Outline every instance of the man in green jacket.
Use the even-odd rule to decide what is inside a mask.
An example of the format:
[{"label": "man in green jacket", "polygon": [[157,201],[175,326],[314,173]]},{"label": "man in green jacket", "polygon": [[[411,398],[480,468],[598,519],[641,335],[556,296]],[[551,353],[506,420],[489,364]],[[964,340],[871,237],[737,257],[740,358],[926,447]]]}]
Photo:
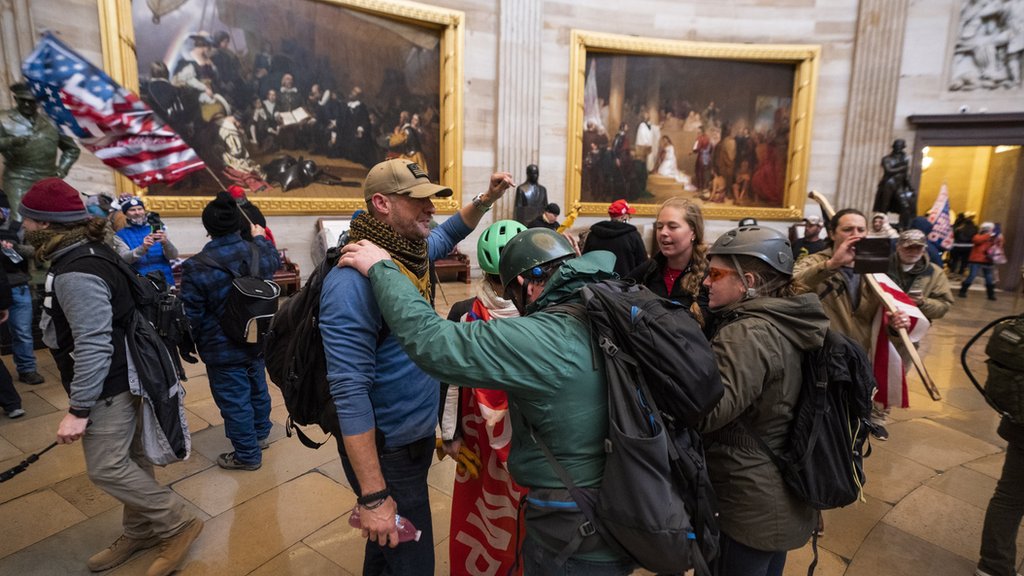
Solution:
[{"label": "man in green jacket", "polygon": [[[581,286],[613,277],[614,255],[598,250],[577,258],[568,241],[554,231],[537,227],[515,236],[501,253],[500,270],[507,297],[513,300],[524,316],[487,322],[455,323],[440,318],[393,263],[387,252],[367,241],[346,245],[339,266],[351,266],[369,278],[386,324],[413,361],[434,378],[447,382],[472,382],[474,386],[507,391],[513,423],[509,468],[515,481],[531,490],[525,507],[527,536],[522,550],[525,573],[549,573],[585,519],[526,428],[527,421],[579,487],[600,487],[605,461],[603,444],[608,428],[606,383],[603,365],[594,355],[589,327],[571,315],[544,311],[553,304],[578,301]],[[630,574],[634,563],[612,551],[595,533],[584,538],[562,567],[567,573],[575,568],[588,574],[607,575]]]}]

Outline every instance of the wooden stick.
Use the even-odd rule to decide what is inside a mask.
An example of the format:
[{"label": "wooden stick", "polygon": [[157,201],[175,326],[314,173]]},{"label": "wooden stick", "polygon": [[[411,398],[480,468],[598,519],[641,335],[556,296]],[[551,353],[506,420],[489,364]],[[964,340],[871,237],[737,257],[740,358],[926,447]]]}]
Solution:
[{"label": "wooden stick", "polygon": [[[941,394],[928,372],[905,328],[899,328],[897,332],[901,341],[906,349],[909,356],[929,395],[935,401],[941,401]],[[891,295],[885,292],[874,277],[869,274],[863,274],[867,285],[883,304],[887,311],[894,314],[897,310],[895,303]],[[834,217],[835,211],[827,199],[817,191],[810,191],[808,196],[820,205],[825,216],[830,220]]]}]

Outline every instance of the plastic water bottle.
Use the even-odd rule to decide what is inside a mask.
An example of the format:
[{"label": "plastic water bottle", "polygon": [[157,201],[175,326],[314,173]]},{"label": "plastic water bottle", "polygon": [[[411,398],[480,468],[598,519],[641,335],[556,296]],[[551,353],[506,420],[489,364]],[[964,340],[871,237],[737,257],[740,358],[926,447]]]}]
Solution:
[{"label": "plastic water bottle", "polygon": [[[418,542],[422,536],[422,531],[415,528],[411,521],[396,514],[395,517],[395,523],[399,537],[399,543],[402,543],[411,541]],[[358,506],[353,509],[348,522],[353,528],[362,529],[360,513],[360,509]]]},{"label": "plastic water bottle", "polygon": [[2,247],[0,250],[3,254],[9,258],[11,262],[15,264],[19,263],[23,261],[23,257],[17,252],[12,248]]}]

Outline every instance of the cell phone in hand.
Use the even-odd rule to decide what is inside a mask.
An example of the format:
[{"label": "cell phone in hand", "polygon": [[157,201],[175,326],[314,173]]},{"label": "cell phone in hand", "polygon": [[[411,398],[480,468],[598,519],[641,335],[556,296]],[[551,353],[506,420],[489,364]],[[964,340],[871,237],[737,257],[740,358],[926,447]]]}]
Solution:
[{"label": "cell phone in hand", "polygon": [[152,224],[151,227],[151,234],[155,234],[161,231],[161,226],[157,224]]},{"label": "cell phone in hand", "polygon": [[854,261],[854,271],[859,274],[887,273],[893,244],[889,238],[863,238],[857,242]]}]

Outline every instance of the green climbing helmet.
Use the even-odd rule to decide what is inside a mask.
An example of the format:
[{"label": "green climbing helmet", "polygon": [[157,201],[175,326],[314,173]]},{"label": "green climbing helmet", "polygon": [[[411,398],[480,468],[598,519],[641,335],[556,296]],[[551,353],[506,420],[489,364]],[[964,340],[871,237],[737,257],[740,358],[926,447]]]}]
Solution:
[{"label": "green climbing helmet", "polygon": [[546,228],[533,228],[516,235],[506,246],[502,252],[499,264],[500,278],[503,287],[507,289],[509,285],[518,275],[523,275],[530,279],[541,279],[544,275],[542,267],[547,264],[575,256],[575,252],[568,240],[553,230]]},{"label": "green climbing helmet", "polygon": [[501,251],[509,241],[521,232],[526,231],[526,226],[514,220],[500,220],[490,225],[479,238],[477,246],[477,252],[478,260],[481,270],[487,274],[498,275]]}]

